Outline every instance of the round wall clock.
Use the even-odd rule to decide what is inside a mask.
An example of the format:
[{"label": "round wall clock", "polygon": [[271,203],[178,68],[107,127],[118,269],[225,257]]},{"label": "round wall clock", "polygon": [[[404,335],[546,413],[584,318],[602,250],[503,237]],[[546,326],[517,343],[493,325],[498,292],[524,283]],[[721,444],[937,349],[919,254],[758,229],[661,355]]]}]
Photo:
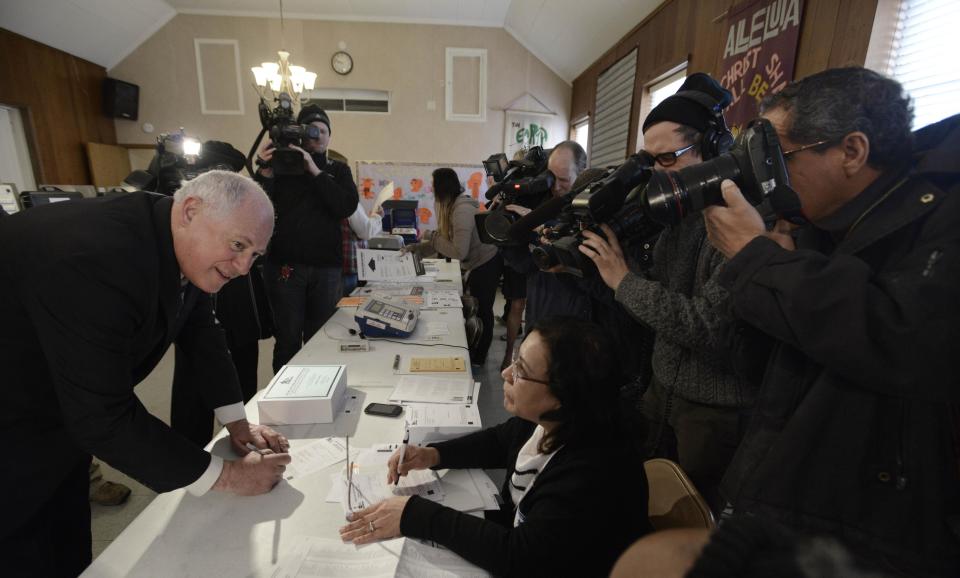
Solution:
[{"label": "round wall clock", "polygon": [[336,73],[343,75],[347,75],[352,71],[353,65],[353,60],[350,54],[344,51],[339,51],[334,53],[331,59],[331,66]]}]

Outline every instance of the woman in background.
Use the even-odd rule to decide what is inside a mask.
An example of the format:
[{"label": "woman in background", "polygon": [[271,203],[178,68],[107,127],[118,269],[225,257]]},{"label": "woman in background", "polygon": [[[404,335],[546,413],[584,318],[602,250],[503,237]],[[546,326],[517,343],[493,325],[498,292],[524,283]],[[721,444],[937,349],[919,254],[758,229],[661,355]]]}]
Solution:
[{"label": "woman in background", "polygon": [[461,269],[467,276],[466,285],[470,294],[478,300],[478,312],[483,328],[479,344],[470,354],[472,364],[484,364],[492,340],[493,324],[493,306],[503,261],[496,246],[482,243],[476,228],[475,216],[480,210],[478,201],[463,193],[464,189],[455,170],[448,168],[439,168],[432,173],[437,229],[424,231],[419,242],[404,249],[424,256],[439,252],[441,256],[459,260]]}]

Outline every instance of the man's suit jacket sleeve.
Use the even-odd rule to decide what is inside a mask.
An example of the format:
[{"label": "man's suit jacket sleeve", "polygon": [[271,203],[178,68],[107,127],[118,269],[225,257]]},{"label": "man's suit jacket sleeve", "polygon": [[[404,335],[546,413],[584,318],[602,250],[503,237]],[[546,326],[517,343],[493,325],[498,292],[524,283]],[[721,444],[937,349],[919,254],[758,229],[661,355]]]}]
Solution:
[{"label": "man's suit jacket sleeve", "polygon": [[157,302],[149,303],[148,291],[137,285],[138,272],[117,270],[113,264],[99,259],[74,255],[38,271],[24,284],[23,302],[34,324],[54,386],[65,428],[78,446],[157,491],[167,491],[188,485],[201,476],[210,462],[210,455],[175,432],[147,411],[133,392],[133,372],[138,361],[132,353],[145,325],[155,321]]}]

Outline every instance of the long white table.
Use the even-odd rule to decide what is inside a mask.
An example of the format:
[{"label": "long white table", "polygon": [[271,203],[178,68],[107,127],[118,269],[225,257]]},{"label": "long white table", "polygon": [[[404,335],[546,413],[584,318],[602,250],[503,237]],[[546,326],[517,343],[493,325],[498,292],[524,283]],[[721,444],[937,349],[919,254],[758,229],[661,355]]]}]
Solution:
[{"label": "long white table", "polygon": [[[338,528],[345,523],[341,504],[325,502],[331,484],[330,473],[343,467],[344,461],[305,477],[282,481],[269,494],[253,497],[240,497],[212,491],[199,499],[181,489],[159,495],[86,570],[83,576],[180,576],[270,576],[282,561],[281,556],[298,537],[303,535],[338,539]],[[423,311],[417,331],[408,342],[418,342],[424,337],[419,330],[432,321],[446,321],[450,334],[421,345],[372,340],[368,352],[340,353],[339,340],[356,338],[347,329],[356,327],[352,320],[355,308],[342,308],[292,360],[291,364],[347,364],[349,411],[341,412],[334,423],[275,427],[290,439],[292,450],[319,438],[350,436],[351,449],[402,441],[404,419],[365,415],[361,409],[370,402],[386,402],[399,376],[393,370],[394,355],[447,356],[462,353],[468,360],[461,309]],[[234,459],[223,431],[209,446],[212,453],[230,459]],[[460,288],[459,263],[441,262],[441,267],[457,275],[443,278],[447,288]],[[248,420],[258,422],[257,399],[262,391],[247,406]],[[469,363],[463,373],[469,375]]]}]

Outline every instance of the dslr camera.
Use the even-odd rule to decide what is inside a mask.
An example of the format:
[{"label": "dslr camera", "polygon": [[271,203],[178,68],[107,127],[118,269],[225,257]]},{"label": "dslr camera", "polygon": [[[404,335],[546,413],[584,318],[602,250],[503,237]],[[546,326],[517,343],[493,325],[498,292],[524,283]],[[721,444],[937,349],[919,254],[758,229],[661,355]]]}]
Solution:
[{"label": "dslr camera", "polygon": [[646,269],[652,262],[652,247],[663,226],[648,217],[640,200],[640,192],[654,174],[649,160],[639,155],[634,155],[618,167],[604,170],[588,169],[597,172],[596,176],[571,193],[573,198],[560,214],[556,224],[545,231],[545,236],[552,241],[534,248],[531,254],[534,261],[542,271],[560,265],[565,272],[581,277],[588,277],[596,274],[596,267],[591,259],[578,250],[584,239],[583,232],[588,230],[607,238],[599,224],[605,223],[613,230],[614,234],[626,244],[638,241],[644,243],[640,266]]},{"label": "dslr camera", "polygon": [[775,130],[768,119],[759,118],[750,122],[740,134],[729,151],[709,160],[675,171],[656,172],[650,179],[642,199],[646,212],[653,220],[668,225],[678,224],[687,215],[701,211],[708,206],[723,204],[720,184],[725,178],[734,181],[750,204],[757,206],[766,201],[767,205],[761,213],[773,213],[791,222],[799,224],[804,222],[800,208],[800,200],[791,186],[781,145]]},{"label": "dslr camera", "polygon": [[495,182],[486,192],[486,197],[494,206],[490,211],[476,215],[476,223],[480,237],[483,242],[500,246],[515,244],[508,235],[509,228],[521,217],[510,211],[506,210],[506,206],[513,204],[531,208],[535,208],[548,198],[556,177],[546,168],[549,155],[542,147],[536,146],[529,149],[523,159],[508,161],[504,153],[495,154],[482,161],[487,175],[492,176]]},{"label": "dslr camera", "polygon": [[277,98],[278,105],[271,110],[265,100],[261,98],[259,105],[259,116],[264,131],[268,133],[274,147],[273,156],[268,166],[273,170],[275,175],[300,175],[304,173],[304,158],[301,152],[291,148],[291,144],[302,148],[304,139],[314,139],[319,138],[319,129],[312,125],[302,125],[297,123],[292,100],[288,94],[283,92]]}]

